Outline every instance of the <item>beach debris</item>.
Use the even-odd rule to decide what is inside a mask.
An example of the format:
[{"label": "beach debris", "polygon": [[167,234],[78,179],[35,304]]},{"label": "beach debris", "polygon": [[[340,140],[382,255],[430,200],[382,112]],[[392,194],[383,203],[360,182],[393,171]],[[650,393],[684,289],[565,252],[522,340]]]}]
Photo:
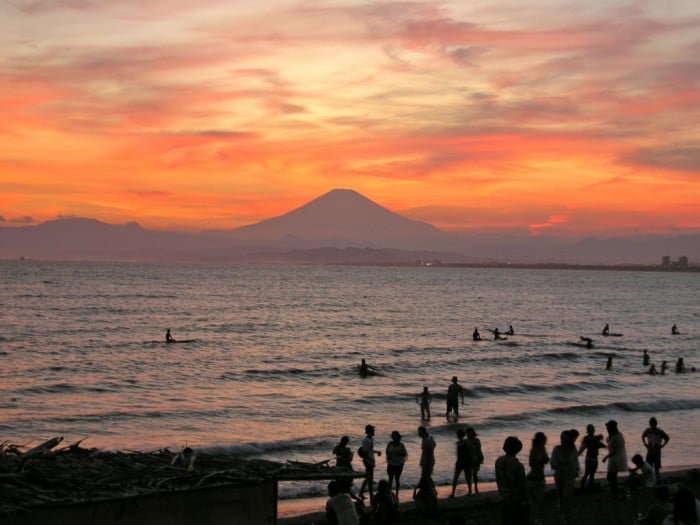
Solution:
[{"label": "beach debris", "polygon": [[107,451],[83,447],[84,438],[67,446],[58,447],[64,437],[55,437],[30,448],[26,445],[18,445],[5,441],[0,444],[0,518],[4,514],[48,504],[74,504],[230,484],[256,482],[273,479],[284,480],[329,479],[335,476],[358,476],[362,474],[343,471],[324,462],[314,463],[291,461],[284,463],[260,459],[249,459],[227,454],[211,454],[185,447],[176,453],[165,448],[149,452],[127,451]]}]

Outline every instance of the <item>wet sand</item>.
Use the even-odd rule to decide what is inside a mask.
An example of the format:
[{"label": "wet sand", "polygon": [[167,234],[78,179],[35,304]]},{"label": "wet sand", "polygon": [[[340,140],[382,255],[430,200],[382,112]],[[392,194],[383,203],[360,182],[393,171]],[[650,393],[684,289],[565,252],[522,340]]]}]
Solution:
[{"label": "wet sand", "polygon": [[[428,518],[417,516],[413,502],[403,498],[410,498],[413,487],[406,487],[402,494],[400,506],[402,524],[415,525],[446,525],[451,517],[457,515],[462,516],[468,525],[499,525],[501,518],[501,510],[498,496],[493,483],[484,483],[479,495],[466,496],[461,490],[463,486],[458,487],[456,498],[448,498],[450,489],[446,487],[439,487],[439,517]],[[633,492],[622,499],[613,498],[604,479],[599,476],[600,489],[595,491],[583,491],[577,488],[574,493],[568,525],[631,525],[641,512],[645,512],[654,503],[653,496],[643,492]],[[319,525],[325,523],[325,497],[294,503],[288,502],[280,502],[278,524],[283,525]],[[674,492],[680,485],[687,488],[700,498],[700,473],[697,466],[661,473],[662,482],[668,485]],[[552,480],[548,479],[547,489],[542,508],[542,524],[547,525],[557,525],[561,522]],[[317,502],[317,511],[300,514],[309,505]],[[621,478],[621,487],[625,487],[625,479]]]}]

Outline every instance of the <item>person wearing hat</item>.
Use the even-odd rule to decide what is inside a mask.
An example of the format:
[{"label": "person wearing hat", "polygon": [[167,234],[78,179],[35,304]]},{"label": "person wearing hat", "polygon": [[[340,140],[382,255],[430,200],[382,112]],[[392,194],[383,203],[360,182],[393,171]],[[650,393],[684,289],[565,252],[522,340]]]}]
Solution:
[{"label": "person wearing hat", "polygon": [[392,484],[395,480],[396,486],[395,493],[397,501],[399,500],[400,478],[402,471],[408,455],[407,451],[401,440],[401,434],[395,430],[391,434],[391,440],[387,445],[385,453],[389,486],[391,491]]},{"label": "person wearing hat", "polygon": [[615,420],[611,420],[606,423],[608,434],[607,440],[608,446],[608,454],[602,459],[603,463],[607,463],[607,478],[612,495],[618,497],[618,473],[627,471],[627,457],[624,438],[618,428],[618,424]]},{"label": "person wearing hat", "polygon": [[499,457],[495,463],[496,480],[499,493],[502,499],[502,525],[523,525],[528,523],[525,469],[516,456],[523,446],[521,441],[516,437],[510,436],[504,441],[503,450],[506,454]]},{"label": "person wearing hat", "polygon": [[366,474],[359,493],[359,498],[363,500],[365,488],[368,492],[371,503],[374,497],[373,490],[373,475],[375,467],[375,454],[380,457],[382,452],[374,450],[374,442],[373,438],[375,433],[375,428],[372,424],[365,425],[365,436],[362,441],[362,444],[358,450],[358,454],[362,459]]}]

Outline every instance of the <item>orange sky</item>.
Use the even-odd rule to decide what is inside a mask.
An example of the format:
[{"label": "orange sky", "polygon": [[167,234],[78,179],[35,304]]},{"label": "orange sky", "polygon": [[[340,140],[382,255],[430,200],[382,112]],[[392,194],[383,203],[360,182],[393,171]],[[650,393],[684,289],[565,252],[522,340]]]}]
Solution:
[{"label": "orange sky", "polygon": [[573,235],[700,231],[700,3],[696,0],[657,0],[573,2],[553,0],[476,0],[451,2],[148,0],[10,0],[0,4],[0,225],[34,224],[62,216],[94,217],[113,224],[137,220],[143,227],[177,229],[233,228],[284,213],[334,188],[351,188],[390,209],[446,229]]}]

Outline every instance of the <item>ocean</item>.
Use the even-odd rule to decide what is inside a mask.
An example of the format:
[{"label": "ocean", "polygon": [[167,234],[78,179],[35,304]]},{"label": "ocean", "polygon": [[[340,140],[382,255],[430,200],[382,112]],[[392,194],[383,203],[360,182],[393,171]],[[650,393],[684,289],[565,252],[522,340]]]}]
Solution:
[{"label": "ocean", "polygon": [[[594,424],[601,434],[608,419],[616,419],[627,442],[628,455],[643,451],[640,435],[653,415],[672,439],[663,454],[664,468],[699,464],[697,447],[700,430],[700,373],[675,374],[675,359],[683,357],[687,367],[700,366],[700,281],[698,273],[627,272],[623,271],[417,267],[259,266],[1,261],[0,268],[0,441],[31,445],[59,435],[69,443],[87,437],[82,446],[108,449],[149,451],[167,447],[175,451],[186,445],[199,450],[275,460],[324,461],[342,435],[348,435],[355,452],[368,422],[376,426],[376,448],[383,450],[393,429],[401,433],[410,455],[401,482],[408,487],[418,482],[420,448],[416,430],[422,423],[416,396],[427,385],[433,396],[432,419],[425,424],[437,442],[435,482],[448,485],[453,475],[455,432],[461,426],[473,426],[482,442],[486,459],[480,475],[483,481],[494,480],[493,464],[507,435],[519,436],[525,446],[520,458],[525,461],[534,432],[546,432],[550,451],[562,430]],[[445,392],[452,376],[457,376],[466,393],[458,424],[445,419]],[[280,488],[283,499],[324,495],[324,483],[284,483]],[[666,359],[671,369],[666,375],[648,376],[641,360],[645,349],[658,369]],[[382,374],[361,379],[356,367],[363,357]],[[506,330],[511,324],[516,334],[495,342],[488,329]],[[603,337],[599,334],[606,323],[622,337]],[[577,347],[581,335],[593,338],[594,348]],[[164,344],[168,327],[175,338],[192,342]],[[484,341],[471,341],[474,328],[478,326]],[[378,463],[378,476],[385,472],[384,453]],[[670,335],[674,322],[683,334]],[[614,368],[604,370],[611,355]]]}]

